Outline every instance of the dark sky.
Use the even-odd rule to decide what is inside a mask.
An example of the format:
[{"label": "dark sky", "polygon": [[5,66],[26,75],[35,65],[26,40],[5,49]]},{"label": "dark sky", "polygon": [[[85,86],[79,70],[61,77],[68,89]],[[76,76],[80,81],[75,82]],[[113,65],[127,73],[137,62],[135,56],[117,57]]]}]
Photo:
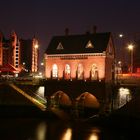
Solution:
[{"label": "dark sky", "polygon": [[4,34],[8,38],[11,31],[14,29],[17,33],[19,37],[25,39],[32,38],[35,34],[37,38],[38,38],[40,42],[40,46],[41,54],[44,52],[52,36],[57,35],[63,35],[66,27],[68,27],[70,31],[70,34],[79,34],[84,33],[88,30],[92,30],[93,25],[97,25],[97,32],[107,32],[109,31],[115,34],[122,33],[120,32],[128,34],[140,32],[140,0],[68,0],[26,0],[0,0],[0,29]]}]

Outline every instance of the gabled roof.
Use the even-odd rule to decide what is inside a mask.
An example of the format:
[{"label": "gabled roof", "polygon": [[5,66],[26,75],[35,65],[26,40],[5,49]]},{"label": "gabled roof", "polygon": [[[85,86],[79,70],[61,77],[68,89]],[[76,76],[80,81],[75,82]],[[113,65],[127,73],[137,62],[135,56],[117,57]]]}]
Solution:
[{"label": "gabled roof", "polygon": [[[106,33],[100,33],[92,34],[76,35],[59,36],[54,36],[50,42],[46,51],[46,54],[68,54],[91,53],[101,53],[106,50],[111,34],[112,33],[108,32]],[[90,40],[94,47],[88,48],[86,48],[86,47]],[[57,49],[59,43],[63,44],[63,49]]]}]

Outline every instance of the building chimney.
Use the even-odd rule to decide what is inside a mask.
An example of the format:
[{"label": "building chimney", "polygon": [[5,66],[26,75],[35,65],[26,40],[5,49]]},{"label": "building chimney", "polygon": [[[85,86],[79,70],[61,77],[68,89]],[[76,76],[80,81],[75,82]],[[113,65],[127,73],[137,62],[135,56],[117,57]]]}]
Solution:
[{"label": "building chimney", "polygon": [[69,28],[66,28],[65,31],[65,35],[68,36],[69,34]]},{"label": "building chimney", "polygon": [[94,25],[93,28],[93,34],[96,34],[97,30],[97,26]]},{"label": "building chimney", "polygon": [[90,35],[90,31],[86,31],[86,35]]}]

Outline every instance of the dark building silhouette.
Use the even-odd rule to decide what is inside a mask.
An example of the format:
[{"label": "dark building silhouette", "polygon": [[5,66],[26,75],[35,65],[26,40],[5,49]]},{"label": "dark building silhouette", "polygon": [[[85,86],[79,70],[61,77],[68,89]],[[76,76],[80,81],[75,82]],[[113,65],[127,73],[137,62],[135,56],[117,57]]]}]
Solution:
[{"label": "dark building silhouette", "polygon": [[139,40],[135,42],[134,45],[133,59],[134,60],[133,64],[134,68],[133,66],[134,72],[139,72],[140,74],[140,40]]}]

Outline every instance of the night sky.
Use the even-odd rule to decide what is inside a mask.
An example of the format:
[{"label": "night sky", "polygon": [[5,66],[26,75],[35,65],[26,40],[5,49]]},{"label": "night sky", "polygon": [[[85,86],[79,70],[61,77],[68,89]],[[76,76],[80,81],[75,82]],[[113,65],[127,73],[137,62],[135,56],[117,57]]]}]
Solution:
[{"label": "night sky", "polygon": [[65,28],[68,27],[70,34],[82,34],[88,31],[92,31],[93,24],[97,26],[97,32],[111,32],[116,35],[120,33],[129,34],[133,35],[140,32],[140,18],[139,20],[140,12],[140,0],[68,0],[27,0],[0,0],[0,29],[4,34],[6,38],[9,38],[10,32],[13,30],[15,30],[20,38],[27,39],[31,39],[35,34],[39,41],[41,54],[43,54],[52,36],[57,35],[64,35]]}]

